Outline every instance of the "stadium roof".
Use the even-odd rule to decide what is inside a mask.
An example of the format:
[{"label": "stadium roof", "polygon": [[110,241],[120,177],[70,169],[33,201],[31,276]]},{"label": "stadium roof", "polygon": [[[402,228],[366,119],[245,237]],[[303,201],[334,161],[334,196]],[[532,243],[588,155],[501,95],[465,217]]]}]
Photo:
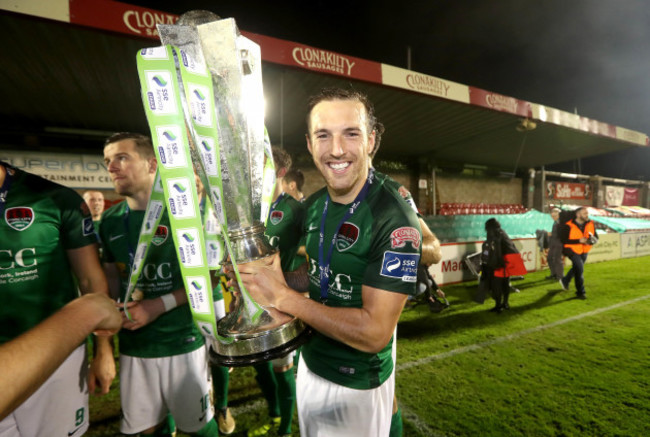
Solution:
[{"label": "stadium roof", "polygon": [[[273,144],[281,144],[293,152],[304,152],[306,98],[326,86],[353,87],[368,94],[386,128],[378,158],[397,159],[430,159],[436,162],[469,164],[514,170],[551,164],[649,144],[648,135],[552,108],[416,72],[274,38],[242,31],[244,35],[257,42],[262,47],[264,87],[267,102],[266,123]],[[103,138],[114,131],[148,131],[140,96],[134,55],[140,48],[158,45],[155,22],[174,23],[176,15],[107,0],[88,2],[64,0],[12,2],[0,0],[0,15],[0,31],[6,43],[0,55],[2,94],[0,109],[0,130],[3,147],[56,151],[99,152]]]}]

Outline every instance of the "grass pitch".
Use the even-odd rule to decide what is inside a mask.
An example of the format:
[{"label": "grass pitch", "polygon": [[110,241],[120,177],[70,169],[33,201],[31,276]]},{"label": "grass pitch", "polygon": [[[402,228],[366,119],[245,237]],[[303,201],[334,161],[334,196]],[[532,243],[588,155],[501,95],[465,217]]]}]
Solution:
[{"label": "grass pitch", "polygon": [[[587,301],[575,299],[574,290],[562,291],[558,283],[544,280],[547,271],[532,273],[514,284],[522,292],[511,294],[511,309],[500,314],[488,312],[493,301],[480,305],[471,300],[477,282],[444,287],[452,307],[433,315],[425,305],[405,309],[398,325],[397,397],[404,414],[404,436],[650,436],[650,336],[650,256],[585,265]],[[247,428],[266,418],[266,405],[254,380],[252,368],[239,368],[232,371],[229,396],[237,427],[233,436],[245,436]],[[87,436],[119,436],[119,390],[117,381],[109,396],[91,398],[91,426]],[[298,435],[297,424],[293,435]]]}]

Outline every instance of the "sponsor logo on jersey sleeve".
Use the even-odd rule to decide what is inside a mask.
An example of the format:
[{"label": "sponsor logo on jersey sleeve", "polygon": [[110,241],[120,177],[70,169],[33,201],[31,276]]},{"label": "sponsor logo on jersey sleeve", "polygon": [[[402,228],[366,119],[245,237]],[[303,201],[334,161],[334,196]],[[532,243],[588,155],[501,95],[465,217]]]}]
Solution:
[{"label": "sponsor logo on jersey sleeve", "polygon": [[414,249],[419,249],[421,242],[420,234],[416,228],[410,227],[400,227],[392,232],[390,236],[391,244],[391,248],[401,248],[405,246],[408,241]]},{"label": "sponsor logo on jersey sleeve", "polygon": [[336,237],[336,248],[339,252],[343,252],[348,250],[355,244],[359,237],[360,232],[359,228],[355,225],[348,222],[342,224],[340,229]]},{"label": "sponsor logo on jersey sleeve", "polygon": [[93,235],[95,231],[94,228],[94,223],[93,225],[92,217],[86,217],[88,218],[84,218],[82,222],[83,236],[86,236]]},{"label": "sponsor logo on jersey sleeve", "polygon": [[385,277],[400,279],[404,282],[415,283],[417,275],[417,267],[419,262],[420,254],[404,253],[389,251],[385,251],[383,259],[380,274]]},{"label": "sponsor logo on jersey sleeve", "polygon": [[164,225],[159,225],[156,230],[155,234],[152,238],[152,243],[158,246],[162,245],[167,239],[168,235],[168,228]]},{"label": "sponsor logo on jersey sleeve", "polygon": [[5,214],[5,220],[8,225],[13,229],[19,231],[23,231],[31,226],[32,223],[34,222],[35,216],[33,209],[29,207],[14,207],[6,209]]},{"label": "sponsor logo on jersey sleeve", "polygon": [[277,225],[278,224],[282,221],[284,214],[282,211],[273,211],[270,216],[270,220],[273,225]]}]

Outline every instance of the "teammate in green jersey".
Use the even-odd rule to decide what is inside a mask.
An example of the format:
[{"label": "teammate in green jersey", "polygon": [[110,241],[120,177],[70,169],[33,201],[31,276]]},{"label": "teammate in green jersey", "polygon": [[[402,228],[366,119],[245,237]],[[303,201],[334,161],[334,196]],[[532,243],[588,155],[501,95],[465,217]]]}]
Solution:
[{"label": "teammate in green jersey", "polygon": [[[302,234],[302,225],[304,217],[304,205],[283,191],[284,184],[283,177],[291,167],[292,161],[290,156],[285,150],[278,147],[273,147],[272,151],[276,174],[275,189],[267,222],[265,233],[273,247],[279,250],[281,262],[281,269],[285,272],[293,272],[302,267],[304,274],[305,257],[297,254],[299,244]],[[248,437],[255,437],[267,435],[272,428],[280,436],[290,435],[293,415],[296,402],[296,389],[293,363],[294,351],[271,362],[262,362],[254,366],[257,372],[256,379],[268,404],[269,414],[269,420],[249,430]]]},{"label": "teammate in green jersey", "polygon": [[126,201],[116,205],[104,212],[100,226],[100,234],[104,249],[104,265],[111,291],[129,310],[132,320],[125,318],[120,336],[120,377],[122,413],[121,432],[128,434],[158,435],[170,412],[180,430],[200,436],[217,436],[218,432],[209,393],[210,389],[209,372],[203,338],[193,322],[170,232],[168,215],[164,212],[137,282],[134,301],[124,302],[133,257],[145,211],[153,185],[157,165],[150,139],[143,135],[128,133],[117,133],[106,139],[104,150],[105,162],[117,193],[126,197]]},{"label": "teammate in green jersey", "polygon": [[[78,296],[80,290],[82,294],[94,292],[108,295],[107,283],[99,262],[96,237],[91,217],[81,196],[70,189],[0,162],[0,301],[0,343],[8,342],[32,328]],[[98,339],[95,357],[88,373],[88,381],[79,379],[79,375],[86,375],[85,344],[79,345],[50,378],[28,399],[0,423],[0,435],[16,435],[18,428],[23,435],[81,435],[88,427],[88,393],[99,389],[101,394],[107,393],[115,376],[115,363],[108,338]]]},{"label": "teammate in green jersey", "polygon": [[415,282],[421,247],[421,230],[416,214],[393,189],[384,185],[388,178],[370,168],[369,161],[375,145],[376,123],[372,106],[365,96],[349,90],[329,89],[311,99],[309,107],[307,145],[316,166],[324,177],[327,186],[308,198],[305,225],[310,300],[288,287],[282,274],[278,257],[272,257],[269,266],[243,265],[240,269],[244,285],[258,303],[275,306],[279,310],[300,318],[317,331],[303,347],[298,371],[297,392],[300,427],[302,435],[373,436],[388,436],[391,421],[395,379],[393,335],[407,296],[415,293]]},{"label": "teammate in green jersey", "polygon": [[306,199],[302,191],[305,180],[305,177],[303,173],[300,169],[292,169],[294,168],[288,170],[282,179],[282,191],[290,195],[299,202],[302,202]]}]

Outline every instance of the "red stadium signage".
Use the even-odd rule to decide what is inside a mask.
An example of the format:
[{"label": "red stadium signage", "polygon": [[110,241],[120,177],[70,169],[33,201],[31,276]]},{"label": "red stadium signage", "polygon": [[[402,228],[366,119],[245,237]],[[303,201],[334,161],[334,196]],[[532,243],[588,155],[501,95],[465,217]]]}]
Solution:
[{"label": "red stadium signage", "polygon": [[359,58],[344,55],[285,40],[248,32],[241,32],[247,37],[259,44],[262,50],[262,58],[266,61],[313,71],[378,83],[382,83],[381,64]]},{"label": "red stadium signage", "polygon": [[531,117],[532,115],[530,105],[529,103],[512,97],[505,96],[500,94],[494,93],[470,86],[469,88],[470,94],[470,103],[490,109],[509,113],[519,115],[523,117]]},{"label": "red stadium signage", "polygon": [[158,39],[157,24],[174,24],[179,15],[171,14],[115,1],[101,0],[90,1],[70,1],[70,23],[143,37]]},{"label": "red stadium signage", "polygon": [[[263,60],[274,63],[330,74],[378,83],[382,82],[381,69],[381,64],[297,43],[248,32],[242,31],[243,35],[260,45]],[[131,5],[115,1],[101,0],[96,0],[92,2],[82,1],[70,1],[70,23],[158,40],[159,36],[156,25],[161,24],[174,24],[179,16],[156,10]]]},{"label": "red stadium signage", "polygon": [[591,199],[591,190],[589,184],[579,183],[551,182],[546,182],[547,194],[547,198],[560,200],[571,199]]},{"label": "red stadium signage", "polygon": [[624,195],[622,205],[629,206],[636,206],[640,204],[639,199],[639,188],[624,188]]}]

